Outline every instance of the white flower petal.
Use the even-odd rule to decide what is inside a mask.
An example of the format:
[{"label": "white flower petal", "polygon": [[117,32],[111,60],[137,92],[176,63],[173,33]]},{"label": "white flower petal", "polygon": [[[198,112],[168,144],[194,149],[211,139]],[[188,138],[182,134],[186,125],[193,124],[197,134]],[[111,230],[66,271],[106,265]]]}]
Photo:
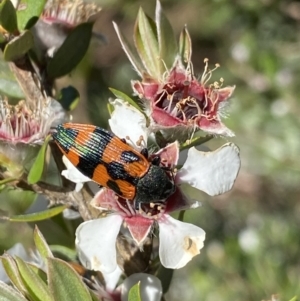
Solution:
[{"label": "white flower petal", "polygon": [[87,221],[81,224],[76,231],[76,241],[75,241],[80,261],[86,268],[107,273],[111,273],[117,268],[116,253],[116,239],[120,229],[123,220],[120,215],[111,215],[103,218]]},{"label": "white flower petal", "polygon": [[121,287],[121,300],[124,301],[128,301],[128,294],[131,288],[139,282],[140,282],[140,288],[141,300],[146,301],[160,301],[162,296],[162,286],[160,280],[156,277],[155,276],[143,273],[136,273],[138,274],[133,274],[124,280],[124,281]]},{"label": "white flower petal", "polygon": [[91,179],[83,175],[69,160],[65,155],[62,159],[67,169],[62,171],[62,175],[69,180],[77,184],[75,189],[77,192],[80,191],[83,186],[83,183],[86,182],[92,181]]},{"label": "white flower petal", "polygon": [[123,273],[119,266],[117,266],[115,270],[113,272],[109,273],[103,273],[102,271],[102,275],[105,281],[105,286],[106,290],[111,291],[112,291],[116,288],[116,284],[117,285],[121,275]]},{"label": "white flower petal", "polygon": [[63,209],[63,217],[66,219],[72,220],[80,218],[81,216],[79,212],[68,208],[67,207],[64,211]]},{"label": "white flower petal", "polygon": [[200,249],[203,247],[205,238],[205,232],[200,228],[192,224],[182,222],[175,219],[169,216],[165,215],[165,217],[163,220],[159,220],[159,254],[161,263],[164,267],[174,269],[178,269],[184,266],[195,256],[200,253]]},{"label": "white flower petal", "polygon": [[[148,135],[145,116],[139,111],[135,108],[129,104],[120,99],[116,99],[109,102],[114,106],[114,110],[109,120],[109,124],[112,131],[115,135],[121,138],[125,138],[129,136],[132,142],[135,144],[140,141],[141,135],[146,143],[147,141]],[[128,142],[129,144],[133,144],[129,141]],[[132,145],[135,147],[138,145]]]},{"label": "white flower petal", "polygon": [[202,152],[193,147],[189,151],[187,160],[176,176],[176,184],[187,183],[196,188],[203,191],[212,196],[224,193],[230,190],[234,183],[240,168],[240,160],[238,147],[231,143],[228,143],[213,152]]}]

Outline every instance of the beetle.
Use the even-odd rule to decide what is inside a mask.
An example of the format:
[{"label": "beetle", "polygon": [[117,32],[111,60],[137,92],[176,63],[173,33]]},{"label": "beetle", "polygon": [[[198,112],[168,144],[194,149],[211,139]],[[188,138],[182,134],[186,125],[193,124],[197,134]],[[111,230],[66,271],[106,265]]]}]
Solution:
[{"label": "beetle", "polygon": [[122,139],[108,131],[99,127],[93,125],[72,123],[66,123],[57,126],[56,129],[52,135],[54,140],[62,152],[80,172],[98,184],[111,189],[119,196],[133,202],[136,209],[140,208],[141,204],[148,204],[158,202],[162,203],[167,198],[176,191],[173,179],[169,176],[164,168],[159,166],[160,162],[159,158],[155,158],[150,163],[147,157],[147,148],[140,153]]}]

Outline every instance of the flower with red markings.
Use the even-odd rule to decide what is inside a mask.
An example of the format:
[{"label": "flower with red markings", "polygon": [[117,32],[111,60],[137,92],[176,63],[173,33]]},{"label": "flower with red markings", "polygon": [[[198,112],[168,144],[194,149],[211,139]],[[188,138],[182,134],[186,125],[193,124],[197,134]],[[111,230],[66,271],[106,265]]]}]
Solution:
[{"label": "flower with red markings", "polygon": [[192,52],[192,42],[186,27],[182,30],[177,47],[172,27],[164,15],[159,1],[157,1],[155,20],[151,20],[142,10],[139,11],[134,30],[135,53],[128,44],[118,27],[114,24],[119,39],[126,54],[134,68],[142,79],[141,81],[132,81],[132,86],[135,93],[141,100],[152,122],[151,127],[156,130],[179,129],[183,130],[183,134],[194,132],[199,129],[207,133],[228,136],[234,135],[221,121],[221,117],[225,115],[225,108],[229,98],[232,94],[235,87],[222,87],[223,80],[209,84],[213,70],[208,69],[208,59],[204,59],[205,68],[200,80],[194,74],[191,58]]},{"label": "flower with red markings", "polygon": [[[114,271],[117,267],[115,243],[122,224],[126,226],[136,244],[141,247],[154,226],[158,225],[160,234],[159,247],[159,254],[162,265],[168,268],[181,268],[195,256],[200,253],[205,237],[205,232],[197,226],[179,221],[168,215],[173,211],[199,207],[196,194],[200,194],[200,189],[210,195],[218,195],[231,189],[237,175],[240,165],[239,153],[237,147],[229,143],[213,152],[201,152],[194,148],[189,149],[188,158],[180,170],[176,170],[179,157],[179,147],[178,142],[174,142],[161,149],[151,156],[160,156],[161,167],[168,167],[174,178],[175,192],[165,200],[156,203],[142,204],[138,210],[134,207],[134,203],[122,198],[109,189],[103,187],[92,200],[92,205],[101,211],[104,217],[82,223],[76,231],[76,243],[80,259],[89,269],[99,270],[108,273]],[[147,142],[150,132],[146,125],[145,116],[135,108],[117,98],[112,104],[114,109],[109,123],[113,132],[121,138],[125,138],[134,146],[142,141]],[[76,180],[80,179],[80,172],[75,169],[69,173],[64,172],[65,176],[71,174]],[[97,235],[91,237],[91,232],[97,232]],[[81,178],[86,182],[86,176]],[[140,149],[146,145],[136,147]]]},{"label": "flower with red markings", "polygon": [[165,129],[179,127],[192,131],[198,128],[210,134],[217,134],[229,136],[233,136],[233,134],[221,121],[220,117],[223,113],[225,107],[228,102],[228,98],[232,95],[235,87],[229,87],[221,88],[222,82],[221,78],[221,85],[217,82],[209,85],[208,83],[213,71],[208,69],[208,59],[205,60],[205,69],[200,81],[195,77],[190,66],[185,68],[179,57],[170,71],[166,72],[162,81],[158,81],[154,79],[146,78],[141,81],[133,81],[132,85],[135,92],[143,101],[148,111],[149,116],[151,116],[154,128],[159,129]]}]

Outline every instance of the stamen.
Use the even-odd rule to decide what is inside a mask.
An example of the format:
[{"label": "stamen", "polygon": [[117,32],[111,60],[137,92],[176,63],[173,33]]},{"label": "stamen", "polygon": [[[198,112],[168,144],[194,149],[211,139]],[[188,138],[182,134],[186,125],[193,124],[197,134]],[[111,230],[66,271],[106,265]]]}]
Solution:
[{"label": "stamen", "polygon": [[189,61],[187,65],[186,72],[187,75],[189,75],[191,80],[193,79],[194,75],[193,65],[191,61]]},{"label": "stamen", "polygon": [[183,85],[184,85],[183,91],[183,95],[182,98],[184,99],[188,97],[189,93],[189,91],[190,81],[184,81]]},{"label": "stamen", "polygon": [[219,97],[219,92],[218,91],[214,91],[214,95],[216,95],[215,100],[213,100],[213,97],[211,97],[212,105],[211,111],[213,112],[215,108],[216,103],[218,103]]},{"label": "stamen", "polygon": [[129,210],[132,215],[135,215],[136,213],[133,207],[132,208],[132,203],[127,199],[126,198],[126,203]]},{"label": "stamen", "polygon": [[131,215],[130,209],[128,210],[125,206],[124,207],[118,199],[117,198],[116,202],[121,209],[123,210],[126,215]]},{"label": "stamen", "polygon": [[[168,95],[168,93],[166,89],[162,89],[162,92],[159,98],[155,101],[155,105],[157,105],[165,96],[166,93]],[[142,98],[142,97],[143,96],[139,97]],[[166,97],[168,98],[168,96]]]},{"label": "stamen", "polygon": [[209,61],[206,57],[204,60],[205,65],[203,74],[202,75],[201,80],[200,80],[203,85],[207,84],[207,83],[210,79],[211,78],[212,74],[216,69],[220,67],[220,64],[216,63],[214,68],[211,70],[208,68],[208,61]]}]

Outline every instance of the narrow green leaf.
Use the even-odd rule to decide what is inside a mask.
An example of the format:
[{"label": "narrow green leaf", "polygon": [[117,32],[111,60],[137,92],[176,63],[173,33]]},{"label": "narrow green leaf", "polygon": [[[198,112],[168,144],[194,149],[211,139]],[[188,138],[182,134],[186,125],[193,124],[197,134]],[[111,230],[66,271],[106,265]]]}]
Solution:
[{"label": "narrow green leaf", "polygon": [[207,142],[213,138],[213,136],[211,135],[207,135],[203,137],[195,137],[192,139],[185,142],[180,145],[180,151],[190,148],[194,146],[198,146],[202,144]]},{"label": "narrow green leaf", "polygon": [[13,61],[19,58],[20,58],[30,50],[34,44],[34,39],[32,33],[29,31],[24,31],[22,34],[16,37],[7,44],[4,50],[4,59],[7,61]]},{"label": "narrow green leaf", "polygon": [[192,48],[192,42],[188,31],[186,26],[185,26],[180,35],[179,44],[179,51],[182,61],[183,62],[187,64],[187,63],[191,62]]},{"label": "narrow green leaf", "polygon": [[89,291],[90,295],[91,295],[92,301],[99,301],[99,297],[97,293],[97,291],[93,290],[89,288],[88,287]]},{"label": "narrow green leaf", "polygon": [[53,208],[42,211],[24,215],[18,215],[7,218],[9,221],[16,222],[32,222],[44,220],[50,218],[59,214],[65,209],[68,207],[65,205],[61,205],[63,206],[58,206]]},{"label": "narrow green leaf", "polygon": [[48,275],[49,287],[53,297],[54,301],[62,301],[60,300],[69,301],[92,301],[92,299],[87,288],[82,281],[77,273],[65,262],[59,259],[49,258],[48,261]]},{"label": "narrow green leaf", "polygon": [[58,254],[60,255],[56,257],[61,257],[65,258],[69,261],[76,261],[77,259],[77,254],[76,250],[72,249],[69,248],[61,245],[50,245],[49,247],[51,250],[55,255],[55,257],[57,253]]},{"label": "narrow green leaf", "polygon": [[156,7],[156,23],[158,38],[158,42],[160,58],[161,63],[160,66],[161,70],[159,71],[163,74],[166,70],[166,66],[168,70],[173,66],[178,50],[176,41],[174,33],[171,25],[164,13],[161,6],[160,1],[157,0]]},{"label": "narrow green leaf", "polygon": [[9,32],[13,33],[14,32],[18,29],[17,26],[17,21],[15,8],[10,0],[3,0],[0,4],[0,23],[4,29],[5,29]]},{"label": "narrow green leaf", "polygon": [[34,0],[21,0],[19,6],[19,8],[17,12],[17,18],[18,26],[19,30],[22,30],[31,28],[35,23],[42,12],[44,7],[47,0],[38,0],[40,1]]},{"label": "narrow green leaf", "polygon": [[9,212],[9,214],[14,215],[23,214],[35,201],[37,197],[36,193],[32,191],[28,191],[17,188],[14,188],[10,186],[5,187],[1,192],[1,199],[6,200],[6,202],[1,202],[0,205],[0,209]]},{"label": "narrow green leaf", "polygon": [[110,116],[111,116],[113,111],[114,111],[114,108],[112,104],[108,103],[107,104],[107,108],[109,115]]},{"label": "narrow green leaf", "polygon": [[121,99],[127,102],[133,106],[137,109],[142,112],[142,109],[141,108],[134,100],[124,93],[118,90],[111,88],[108,89],[116,96],[116,97]]},{"label": "narrow green leaf", "polygon": [[[47,275],[45,271],[44,271],[34,264],[30,263],[27,262],[28,269],[29,268],[30,268],[32,272],[36,274],[47,286],[48,284],[47,279]],[[1,301],[1,298],[0,300]]]},{"label": "narrow green leaf", "polygon": [[0,44],[6,42],[6,38],[1,32],[0,35]]},{"label": "narrow green leaf", "polygon": [[15,178],[7,178],[5,179],[4,179],[0,181],[0,185],[2,185],[18,180]]},{"label": "narrow green leaf", "polygon": [[0,282],[0,301],[27,301],[19,292],[12,287],[8,285],[3,282]]},{"label": "narrow green leaf", "polygon": [[69,73],[77,66],[84,56],[89,46],[89,43],[92,35],[92,31],[93,23],[82,23],[75,28],[68,36],[62,45],[57,51],[54,56],[49,62],[47,68],[48,75],[52,78],[57,78],[65,75]]},{"label": "narrow green leaf", "polygon": [[5,253],[1,258],[2,264],[4,268],[6,273],[8,276],[10,280],[18,290],[24,294],[27,293],[27,290],[22,281],[22,279],[17,266],[13,258],[9,254]]},{"label": "narrow green leaf", "polygon": [[161,63],[158,44],[156,28],[154,21],[147,16],[145,14],[142,9],[140,9],[138,15],[135,26],[134,35],[134,41],[139,55],[148,74],[153,77],[159,79],[161,76],[161,72],[160,67]]},{"label": "narrow green leaf", "polygon": [[15,259],[16,262],[24,284],[26,287],[30,295],[34,300],[47,301],[53,301],[50,295],[50,293],[49,289],[45,283],[30,267],[30,266],[20,258],[16,256]]},{"label": "narrow green leaf", "polygon": [[145,69],[141,64],[138,58],[137,59],[137,55],[134,54],[125,37],[119,29],[116,23],[112,22],[120,42],[124,51],[131,63],[134,68],[140,77],[142,77],[145,72]]},{"label": "narrow green leaf", "polygon": [[140,282],[139,282],[133,286],[129,291],[128,296],[128,301],[141,301],[140,290]]},{"label": "narrow green leaf", "polygon": [[297,295],[296,297],[295,295],[293,298],[288,301],[297,301],[298,299]]},{"label": "narrow green leaf", "polygon": [[44,262],[46,263],[48,257],[53,257],[53,255],[44,237],[40,231],[39,230],[37,226],[35,226],[34,233],[34,241],[37,249],[42,257]]},{"label": "narrow green leaf", "polygon": [[46,138],[44,143],[39,151],[39,152],[29,172],[27,179],[29,184],[33,184],[39,181],[42,176],[44,168],[45,157],[47,148],[47,146],[51,138],[51,137],[49,134]]}]

